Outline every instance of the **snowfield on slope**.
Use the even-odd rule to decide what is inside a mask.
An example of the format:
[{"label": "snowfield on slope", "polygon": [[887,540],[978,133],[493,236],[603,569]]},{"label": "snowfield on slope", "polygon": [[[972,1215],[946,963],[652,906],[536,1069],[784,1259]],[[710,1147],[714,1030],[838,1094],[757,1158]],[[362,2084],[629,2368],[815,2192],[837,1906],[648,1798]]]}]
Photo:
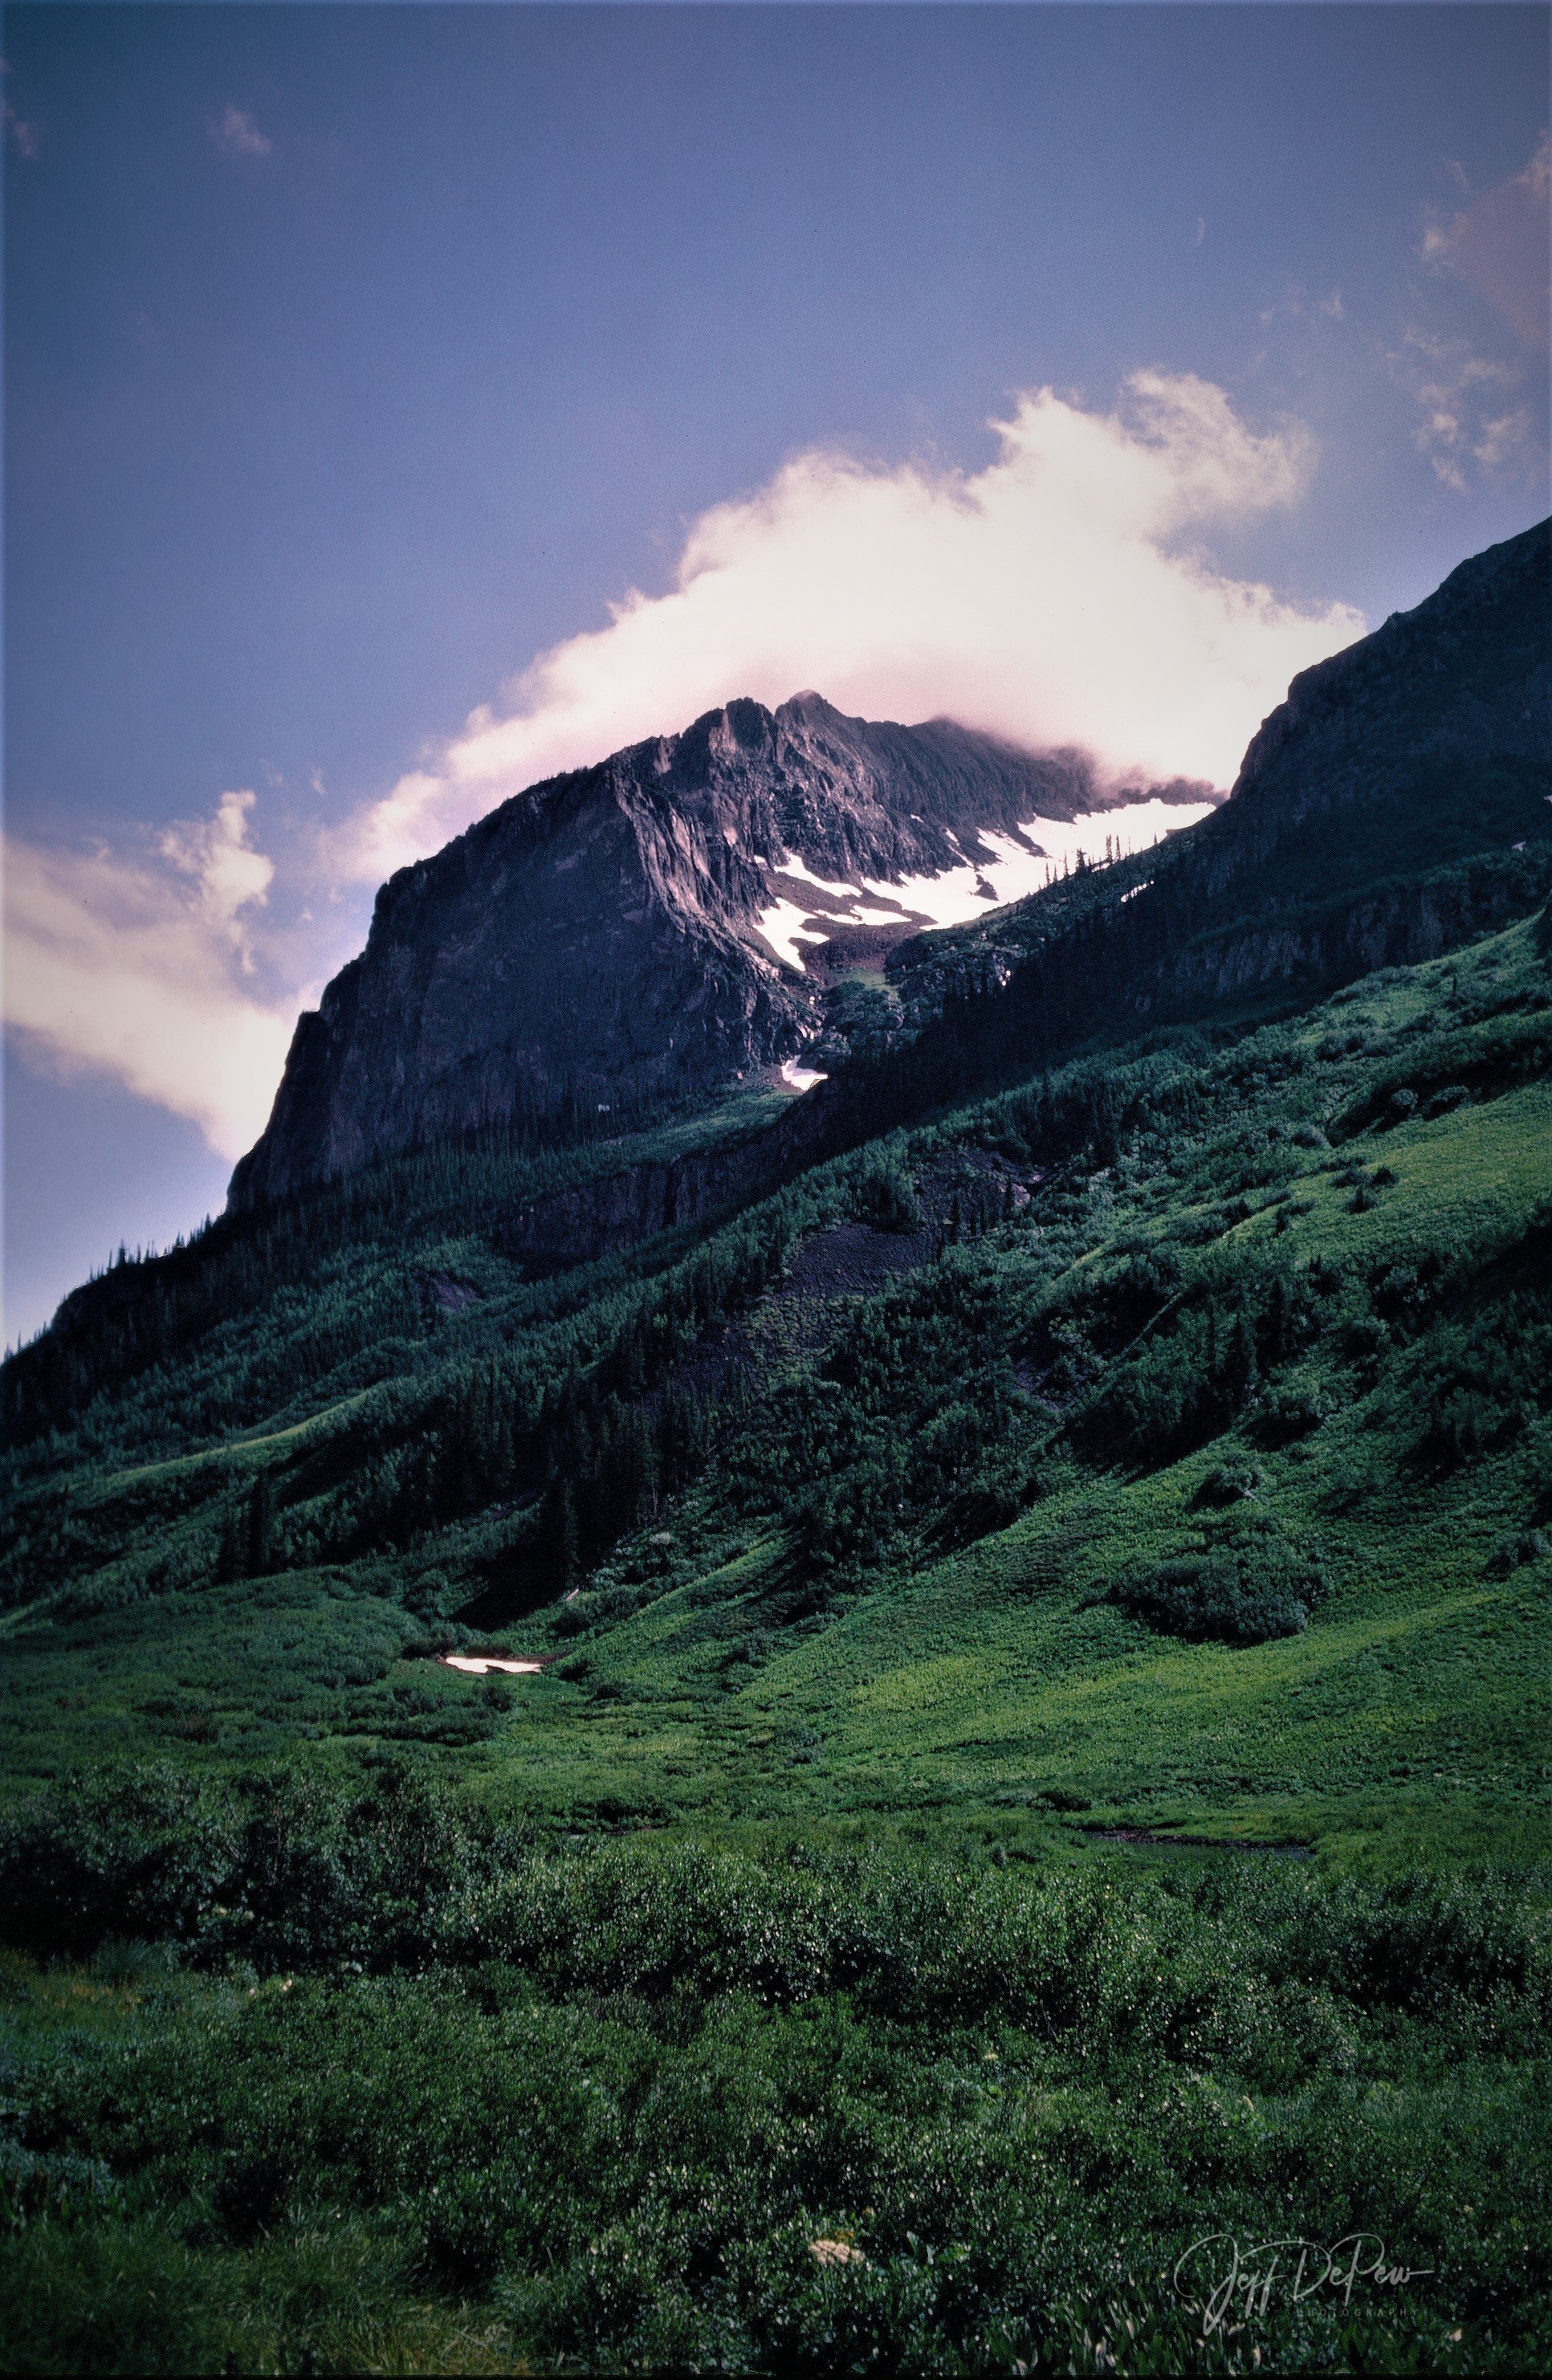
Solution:
[{"label": "snowfield on slope", "polygon": [[[757,929],[779,959],[801,972],[805,970],[800,943],[818,945],[832,939],[833,929],[892,925],[926,931],[972,922],[1039,890],[1080,858],[1091,863],[1131,856],[1210,814],[1212,802],[1173,804],[1153,796],[1145,801],[1059,821],[1035,816],[1013,832],[982,829],[974,840],[995,856],[930,874],[889,880],[862,877],[856,884],[831,881],[813,873],[800,856],[786,855],[768,868],[773,890],[781,895],[758,916]],[[806,885],[828,896],[824,907],[805,903],[796,894]]]}]

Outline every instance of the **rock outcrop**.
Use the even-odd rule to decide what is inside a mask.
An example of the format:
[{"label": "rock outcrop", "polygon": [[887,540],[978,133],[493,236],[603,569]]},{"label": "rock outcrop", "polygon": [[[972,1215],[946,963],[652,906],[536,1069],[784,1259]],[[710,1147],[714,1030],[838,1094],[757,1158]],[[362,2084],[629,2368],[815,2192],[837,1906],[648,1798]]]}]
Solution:
[{"label": "rock outcrop", "polygon": [[1429,598],[1349,649],[1300,674],[1249,745],[1229,803],[1170,857],[1172,865],[1203,887],[1248,880],[1267,868],[1278,891],[1328,894],[1387,872],[1410,873],[1546,832],[1546,773],[1552,756],[1552,523],[1545,522],[1462,563]]}]

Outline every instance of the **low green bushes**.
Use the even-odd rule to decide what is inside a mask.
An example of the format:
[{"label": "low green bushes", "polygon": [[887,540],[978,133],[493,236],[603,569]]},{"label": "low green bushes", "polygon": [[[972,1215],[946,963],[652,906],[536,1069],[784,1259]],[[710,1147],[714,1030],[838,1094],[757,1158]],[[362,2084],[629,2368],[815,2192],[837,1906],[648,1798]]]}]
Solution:
[{"label": "low green bushes", "polygon": [[1325,1592],[1325,1577],[1318,1561],[1293,1543],[1272,1514],[1245,1514],[1210,1526],[1193,1551],[1124,1574],[1109,1589],[1109,1598],[1160,1632],[1193,1641],[1218,1640],[1247,1645],[1301,1633]]},{"label": "low green bushes", "polygon": [[1212,2000],[1212,1963],[1233,1933],[1238,1995],[1247,1971],[1336,1977],[1337,1943],[1373,1939],[1359,1960],[1364,2005],[1413,1993],[1452,1942],[1451,1988],[1466,1994],[1531,1989],[1537,1934],[1508,1887],[1329,1888],[1315,1876],[1204,1878],[1194,1894],[1057,1870],[1037,1876],[929,1858],[789,1852],[759,1861],[681,1841],[546,1846],[412,1772],[390,1770],[370,1791],[347,1794],[287,1773],[216,1786],[156,1768],[80,1781],[6,1813],[0,1826],[0,1939],[40,1954],[97,1959],[103,1979],[163,1974],[167,1956],[217,1973],[236,1958],[256,1974],[481,1968],[490,1961],[533,1977],[546,1993],[624,1994],[650,2000],[735,1991],[771,2007],[838,1992],[891,2022],[1010,2022],[1056,2032],[1085,2027],[1103,2003],[1114,2035],[1166,2031],[1173,2040]]},{"label": "low green bushes", "polygon": [[[204,1811],[234,1863],[200,1933],[181,1945],[203,1973],[111,1945],[90,1971],[11,1971],[16,2010],[0,2190],[0,2361],[9,2372],[354,2369],[1127,2370],[1531,2369],[1546,2346],[1547,1964],[1522,1895],[1499,1883],[1376,1888],[1255,1863],[1157,1878],[1108,1865],[1042,1872],[891,1853],[749,1857],[637,1842],[557,1852],[506,1840],[455,1807],[290,1811],[287,1854],[263,1797],[252,1811]],[[1225,2339],[1177,2262],[1207,2234],[1334,2241],[1359,2229],[1425,2276],[1406,2288],[1270,2300]],[[143,1818],[124,1852],[149,1923]],[[187,1924],[188,1880],[170,1877],[166,1912]],[[6,1881],[28,1846],[12,1832]]]}]

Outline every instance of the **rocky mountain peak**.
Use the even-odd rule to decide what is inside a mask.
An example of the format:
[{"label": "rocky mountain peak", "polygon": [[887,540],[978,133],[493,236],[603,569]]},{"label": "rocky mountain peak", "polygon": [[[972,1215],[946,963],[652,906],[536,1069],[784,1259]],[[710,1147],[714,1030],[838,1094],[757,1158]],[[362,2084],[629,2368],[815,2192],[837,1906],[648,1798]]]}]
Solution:
[{"label": "rocky mountain peak", "polygon": [[[654,737],[515,795],[431,857],[396,873],[379,893],[366,950],[330,984],[317,1012],[301,1018],[268,1129],[233,1175],[231,1204],[250,1207],[425,1139],[494,1123],[712,1089],[793,1059],[818,1032],[824,982],[947,914],[968,915],[1030,889],[1053,860],[1049,832],[1138,795],[1109,786],[1082,752],[1031,753],[940,719],[912,727],[850,717],[808,689],[774,710],[742,697],[703,714],[677,735]],[[1167,800],[1206,803],[1208,787],[1166,788]]]}]

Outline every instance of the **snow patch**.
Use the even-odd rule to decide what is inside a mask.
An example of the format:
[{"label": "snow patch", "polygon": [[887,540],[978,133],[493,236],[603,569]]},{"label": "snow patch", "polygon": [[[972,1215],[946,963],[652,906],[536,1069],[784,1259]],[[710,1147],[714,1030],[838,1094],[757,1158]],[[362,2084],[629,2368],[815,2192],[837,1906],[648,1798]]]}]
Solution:
[{"label": "snow patch", "polygon": [[1211,803],[1170,804],[1155,796],[1146,801],[1061,821],[1034,817],[1017,829],[1037,847],[1031,850],[1011,833],[993,829],[982,829],[976,840],[995,856],[990,860],[892,882],[864,879],[866,891],[876,897],[892,899],[939,928],[982,919],[988,913],[988,884],[996,905],[1005,905],[1038,891],[1082,857],[1091,863],[1150,848],[1165,836],[1204,818],[1217,806]]},{"label": "snow patch", "polygon": [[441,1664],[461,1672],[482,1676],[492,1670],[513,1675],[540,1673],[545,1665],[540,1660],[452,1655],[441,1656]]},{"label": "snow patch", "polygon": [[810,869],[801,856],[784,853],[773,865],[773,873],[796,879],[838,898],[856,897],[860,887],[849,882],[834,882],[821,878]]},{"label": "snow patch", "polygon": [[761,911],[756,921],[756,929],[782,961],[803,972],[803,961],[797,947],[798,942],[822,943],[831,938],[816,929],[807,922],[808,913],[793,902],[782,900]]},{"label": "snow patch", "polygon": [[[1009,831],[983,828],[971,840],[992,856],[983,861],[967,859],[943,871],[895,880],[862,879],[861,887],[823,880],[791,854],[767,865],[773,877],[794,879],[854,905],[821,917],[825,927],[902,925],[941,929],[985,918],[993,910],[1039,891],[1082,859],[1093,864],[1133,856],[1211,813],[1214,802],[1172,804],[1156,797],[1062,821],[1036,816]],[[821,944],[831,939],[813,912],[784,897],[760,912],[756,929],[780,959],[802,973],[800,943]],[[950,830],[944,832],[956,850],[964,848]]]},{"label": "snow patch", "polygon": [[790,1058],[782,1065],[781,1074],[783,1082],[798,1093],[805,1093],[828,1078],[826,1074],[802,1066],[796,1059]]}]

